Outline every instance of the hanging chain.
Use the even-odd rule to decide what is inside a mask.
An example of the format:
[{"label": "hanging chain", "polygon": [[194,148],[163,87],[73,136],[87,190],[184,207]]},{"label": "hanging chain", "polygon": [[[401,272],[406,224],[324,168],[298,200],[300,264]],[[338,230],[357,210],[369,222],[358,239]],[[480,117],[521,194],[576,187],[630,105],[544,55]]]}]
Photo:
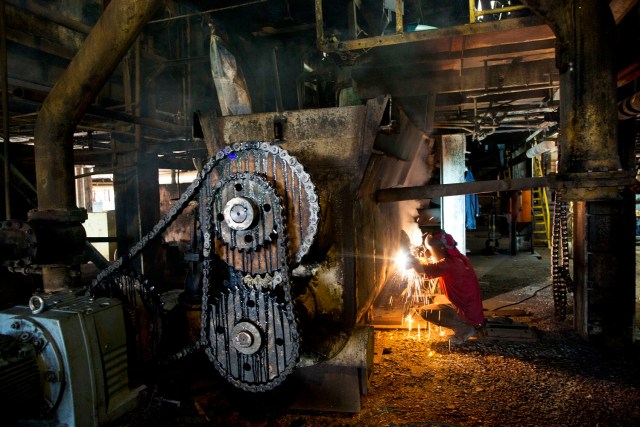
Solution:
[{"label": "hanging chain", "polygon": [[574,292],[574,285],[569,273],[569,260],[567,215],[568,211],[568,202],[563,201],[561,193],[557,192],[554,208],[552,239],[552,285],[556,320],[562,320],[566,319],[567,309],[567,292]]}]

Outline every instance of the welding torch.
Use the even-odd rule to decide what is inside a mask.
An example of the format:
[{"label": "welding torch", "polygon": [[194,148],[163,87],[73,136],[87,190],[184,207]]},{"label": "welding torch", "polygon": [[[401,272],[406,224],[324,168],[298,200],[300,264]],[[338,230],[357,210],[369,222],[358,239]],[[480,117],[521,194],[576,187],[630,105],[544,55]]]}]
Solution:
[{"label": "welding torch", "polygon": [[396,258],[396,262],[401,269],[405,270],[414,268],[413,269],[419,272],[422,272],[422,268],[416,269],[417,266],[422,265],[419,259],[421,256],[419,247],[415,247],[411,245],[410,239],[406,232],[402,229],[400,239],[400,250]]}]

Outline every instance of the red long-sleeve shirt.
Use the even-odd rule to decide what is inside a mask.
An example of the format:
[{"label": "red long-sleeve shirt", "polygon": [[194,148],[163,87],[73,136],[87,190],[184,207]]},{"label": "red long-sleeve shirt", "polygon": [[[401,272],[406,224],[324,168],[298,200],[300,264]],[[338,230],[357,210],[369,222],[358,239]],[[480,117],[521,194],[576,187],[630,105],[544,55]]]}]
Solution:
[{"label": "red long-sleeve shirt", "polygon": [[482,324],[484,320],[481,293],[477,276],[469,260],[466,256],[461,254],[453,256],[449,256],[435,263],[423,265],[424,272],[429,277],[441,277],[440,283],[442,291],[455,307],[456,311],[463,321],[469,324],[474,325]]}]

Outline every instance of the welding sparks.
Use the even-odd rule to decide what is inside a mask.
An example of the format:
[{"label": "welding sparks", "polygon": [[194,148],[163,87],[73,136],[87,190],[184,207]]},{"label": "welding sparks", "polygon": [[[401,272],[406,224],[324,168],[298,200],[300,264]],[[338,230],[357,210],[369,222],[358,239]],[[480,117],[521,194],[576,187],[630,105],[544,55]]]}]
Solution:
[{"label": "welding sparks", "polygon": [[419,323],[416,324],[417,328],[416,336],[412,335],[413,330],[413,326],[414,320],[412,314],[408,314],[407,316],[403,317],[403,319],[402,323],[407,325],[407,337],[413,339],[417,339],[420,343],[421,339],[421,328]]},{"label": "welding sparks", "polygon": [[395,261],[396,267],[397,267],[399,271],[403,272],[403,278],[405,273],[409,267],[409,256],[405,251],[401,250],[396,254]]}]

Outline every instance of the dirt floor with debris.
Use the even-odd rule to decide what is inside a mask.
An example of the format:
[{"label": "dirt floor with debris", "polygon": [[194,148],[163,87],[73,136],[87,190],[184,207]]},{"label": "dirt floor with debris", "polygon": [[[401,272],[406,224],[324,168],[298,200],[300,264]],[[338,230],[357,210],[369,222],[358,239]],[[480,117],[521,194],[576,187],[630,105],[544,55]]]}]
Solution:
[{"label": "dirt floor with debris", "polygon": [[[286,394],[245,394],[224,385],[212,387],[211,380],[215,375],[205,362],[198,374],[174,375],[180,368],[159,381],[157,387],[147,395],[147,405],[118,426],[145,425],[163,426],[188,425],[314,427],[343,426],[458,426],[463,427],[564,426],[640,426],[640,350],[637,346],[625,348],[604,348],[586,343],[573,333],[570,302],[566,321],[555,320],[552,289],[540,278],[549,267],[548,258],[538,257],[539,263],[527,255],[509,256],[498,255],[478,264],[478,273],[486,294],[493,293],[495,305],[507,301],[518,301],[519,316],[509,318],[511,322],[526,324],[536,336],[532,341],[495,340],[485,337],[460,346],[451,346],[447,336],[434,331],[386,328],[375,330],[374,370],[360,413],[311,412],[287,409]],[[516,279],[504,276],[509,270],[519,272]],[[187,362],[192,373],[197,360]]]}]

